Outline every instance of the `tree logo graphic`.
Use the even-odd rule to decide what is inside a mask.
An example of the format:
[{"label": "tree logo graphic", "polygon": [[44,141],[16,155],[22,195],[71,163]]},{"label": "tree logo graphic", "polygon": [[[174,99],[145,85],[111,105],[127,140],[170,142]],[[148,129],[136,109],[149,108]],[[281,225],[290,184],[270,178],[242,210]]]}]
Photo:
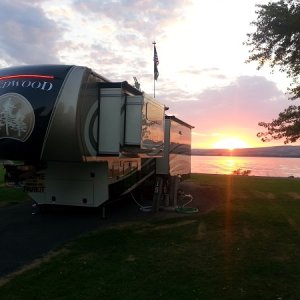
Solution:
[{"label": "tree logo graphic", "polygon": [[35,122],[35,117],[33,109],[31,105],[27,99],[23,96],[19,94],[15,93],[8,93],[0,96],[0,139],[9,138],[19,140],[23,142],[27,140],[31,134],[33,130]]}]

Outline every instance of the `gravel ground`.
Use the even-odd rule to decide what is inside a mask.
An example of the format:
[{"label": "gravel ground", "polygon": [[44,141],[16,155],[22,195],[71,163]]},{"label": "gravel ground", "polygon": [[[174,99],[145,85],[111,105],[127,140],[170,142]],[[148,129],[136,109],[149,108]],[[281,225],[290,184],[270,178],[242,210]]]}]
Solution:
[{"label": "gravel ground", "polygon": [[45,255],[50,251],[58,248],[75,238],[94,230],[108,225],[141,220],[151,217],[152,213],[142,213],[133,201],[126,200],[122,203],[114,204],[106,208],[106,218],[102,219],[102,210],[93,209],[89,210],[62,208],[53,209],[41,213],[33,214],[32,204],[29,200],[25,203],[0,208],[0,234],[1,238],[0,245],[0,278],[18,270],[24,266]]}]

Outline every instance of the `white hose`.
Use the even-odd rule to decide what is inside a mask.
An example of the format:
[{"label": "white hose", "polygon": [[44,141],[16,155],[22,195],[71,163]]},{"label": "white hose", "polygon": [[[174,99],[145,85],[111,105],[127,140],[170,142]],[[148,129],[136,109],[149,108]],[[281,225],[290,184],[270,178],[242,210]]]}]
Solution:
[{"label": "white hose", "polygon": [[144,206],[139,203],[135,198],[133,194],[130,192],[131,196],[134,201],[139,207],[141,211],[146,212],[151,212],[152,210],[152,206]]}]

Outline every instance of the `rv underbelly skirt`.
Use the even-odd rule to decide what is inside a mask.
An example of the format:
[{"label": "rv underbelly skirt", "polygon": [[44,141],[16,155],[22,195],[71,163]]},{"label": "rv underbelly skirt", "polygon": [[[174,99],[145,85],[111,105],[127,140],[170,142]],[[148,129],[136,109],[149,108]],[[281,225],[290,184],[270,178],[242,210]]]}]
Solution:
[{"label": "rv underbelly skirt", "polygon": [[108,172],[107,163],[93,163],[89,164],[85,163],[69,163],[53,162],[48,164],[47,169],[39,173],[37,177],[31,180],[26,181],[24,189],[35,202],[40,205],[50,204],[53,205],[67,205],[78,206],[97,207],[108,200]]}]

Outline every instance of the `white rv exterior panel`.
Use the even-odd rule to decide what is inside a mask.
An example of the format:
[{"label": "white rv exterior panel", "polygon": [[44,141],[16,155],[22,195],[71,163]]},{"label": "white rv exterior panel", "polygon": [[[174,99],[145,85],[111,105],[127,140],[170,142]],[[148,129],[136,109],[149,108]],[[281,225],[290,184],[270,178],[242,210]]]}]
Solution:
[{"label": "white rv exterior panel", "polygon": [[83,205],[90,206],[94,207],[94,199],[93,195],[94,189],[93,182],[90,180],[70,180],[65,179],[65,180],[47,180],[47,186],[46,203],[49,204],[70,205],[79,206]]},{"label": "white rv exterior panel", "polygon": [[114,154],[118,155],[120,151],[120,146],[123,135],[124,119],[124,112],[122,115],[122,108],[124,104],[124,94],[122,93],[122,89],[114,88],[101,89],[101,96],[99,114],[99,145],[98,152],[102,154]]},{"label": "white rv exterior panel", "polygon": [[142,96],[128,96],[127,99],[126,103],[126,107],[125,140],[125,145],[130,145],[139,146],[141,145],[142,133],[142,111],[144,104],[144,97]]},{"label": "white rv exterior panel", "polygon": [[45,204],[68,205],[76,206],[97,207],[108,200],[108,165],[106,162],[98,163],[75,163],[49,162],[47,169],[40,173],[40,180],[31,183],[31,188],[32,192],[29,193],[30,197],[39,204]]}]

